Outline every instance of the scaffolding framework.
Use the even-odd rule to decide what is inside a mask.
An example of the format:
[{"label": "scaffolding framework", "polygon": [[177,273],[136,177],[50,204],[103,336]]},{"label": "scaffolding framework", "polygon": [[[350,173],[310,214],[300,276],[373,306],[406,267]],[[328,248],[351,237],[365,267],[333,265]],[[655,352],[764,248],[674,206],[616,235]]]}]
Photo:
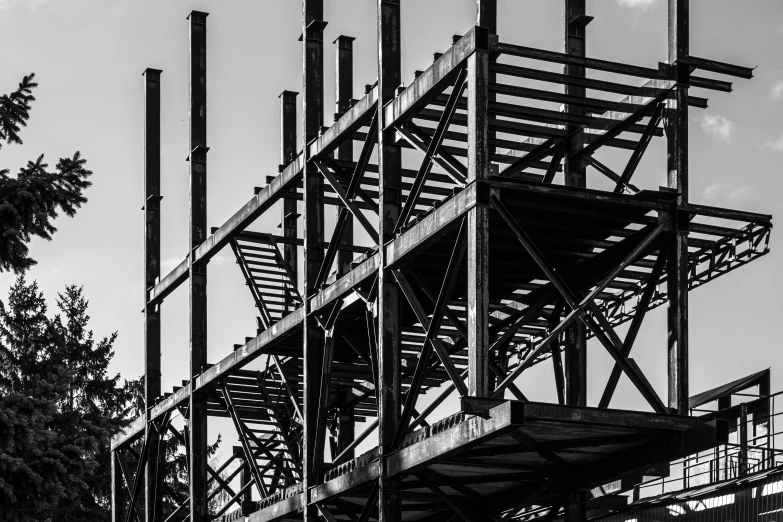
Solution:
[{"label": "scaffolding framework", "polygon": [[[497,34],[497,0],[477,0],[477,22],[407,86],[402,86],[400,0],[377,0],[378,77],[360,99],[353,99],[353,38],[343,35],[335,39],[336,108],[333,125],[324,127],[324,0],[302,0],[302,93],[281,93],[281,162],[279,170],[221,227],[207,227],[206,13],[192,11],[190,18],[190,253],[169,275],[160,274],[160,70],[145,70],[145,414],[112,441],[113,521],[208,521],[213,519],[367,521],[512,520],[535,504],[542,520],[585,521],[592,489],[717,446],[729,433],[720,419],[689,416],[687,292],[768,253],[772,216],[690,203],[688,191],[688,127],[690,107],[707,108],[706,92],[731,92],[726,76],[751,79],[752,69],[690,55],[688,0],[669,0],[669,56],[654,69],[587,57],[585,0],[563,0],[563,53],[503,42]],[[257,310],[256,334],[214,364],[207,361],[207,272],[209,260],[230,246]],[[170,393],[161,393],[161,305],[169,294],[186,283],[190,294],[190,375]],[[667,305],[668,397],[660,397],[630,354],[647,311]],[[651,141],[666,136],[667,187],[639,188],[633,177]],[[587,405],[587,340],[593,338],[615,363],[598,405]],[[210,417],[230,418],[239,442],[226,462],[213,469],[208,457],[207,423]],[[554,404],[530,401],[515,383],[527,369],[550,363],[558,399]],[[188,497],[168,484],[166,441],[177,440],[187,460]],[[623,411],[609,408],[622,375],[635,386],[650,411]],[[249,230],[257,219],[280,211],[280,235]],[[438,421],[431,415],[450,396],[459,396],[459,411]],[[611,166],[597,159],[603,149],[625,151],[626,163]],[[219,493],[226,497],[218,512],[208,506]],[[590,78],[590,70],[612,74],[612,81]],[[297,130],[296,99],[303,101],[301,129]],[[356,456],[358,446],[377,439],[372,450]],[[180,431],[171,422],[177,413],[187,420]],[[631,323],[623,339],[614,328]],[[563,73],[552,72],[548,64],[563,65]],[[297,131],[306,145],[297,151]]]}]

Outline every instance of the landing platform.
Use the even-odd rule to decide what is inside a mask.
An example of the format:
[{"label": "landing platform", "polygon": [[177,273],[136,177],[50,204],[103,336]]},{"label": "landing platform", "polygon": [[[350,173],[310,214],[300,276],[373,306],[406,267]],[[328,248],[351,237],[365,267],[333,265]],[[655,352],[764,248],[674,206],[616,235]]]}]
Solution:
[{"label": "landing platform", "polygon": [[[461,412],[427,428],[410,434],[398,450],[381,458],[376,449],[328,472],[323,483],[308,491],[308,501],[326,508],[336,520],[354,520],[362,512],[373,487],[381,475],[401,478],[403,521],[447,520],[458,508],[470,516],[475,506],[491,507],[495,513],[513,507],[554,502],[562,488],[590,488],[644,469],[713,447],[724,438],[715,421],[686,417],[607,409],[571,407],[531,402],[465,399]],[[248,521],[258,522],[301,517],[302,495],[295,494],[277,502],[262,501],[260,510],[249,516]]]}]

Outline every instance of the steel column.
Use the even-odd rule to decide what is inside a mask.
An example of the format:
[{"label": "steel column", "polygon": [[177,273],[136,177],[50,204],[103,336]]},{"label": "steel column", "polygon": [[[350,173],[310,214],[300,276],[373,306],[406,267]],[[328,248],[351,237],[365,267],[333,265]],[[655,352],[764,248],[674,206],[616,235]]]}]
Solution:
[{"label": "steel column", "polygon": [[[400,0],[377,0],[378,69],[378,113],[379,225],[379,237],[381,246],[393,239],[394,228],[399,219],[401,208],[402,160],[400,148],[395,144],[395,132],[393,128],[386,129],[384,106],[394,98],[401,83],[401,33]],[[381,268],[379,272],[379,288],[376,314],[378,319],[378,390],[379,444],[382,456],[391,452],[401,415],[401,357],[400,290],[392,273],[386,266],[385,248],[381,248]],[[400,482],[398,478],[383,478],[385,474],[381,473],[378,490],[379,522],[396,522],[401,520],[401,501]]]},{"label": "steel column", "polygon": [[[281,105],[281,162],[279,167],[280,173],[297,156],[296,140],[297,127],[296,100],[298,93],[290,91],[285,91],[280,95]],[[283,237],[297,239],[297,199],[290,197],[284,197],[282,203],[281,225]],[[293,276],[292,284],[298,288],[298,261],[297,248],[295,244],[285,243],[282,248],[283,259],[290,269]],[[295,305],[295,296],[286,290],[285,301],[285,313],[292,311]]]},{"label": "steel column", "polygon": [[770,372],[768,371],[758,386],[759,397],[762,401],[763,406],[753,413],[753,436],[756,441],[755,444],[759,445],[763,444],[761,437],[766,436],[766,443],[768,450],[763,452],[763,467],[765,468],[774,466],[774,452],[770,451],[773,445],[771,435],[771,420],[770,415],[771,411],[769,398],[770,394]]},{"label": "steel column", "polygon": [[[486,28],[491,35],[497,35],[497,28],[498,14],[497,0],[477,0],[477,25]],[[496,132],[492,130],[488,130],[488,148],[490,155],[496,152],[495,140],[496,138]],[[488,72],[487,80],[490,85],[497,83],[497,73],[493,72]],[[494,103],[497,99],[497,94],[488,92],[487,99],[489,103]],[[490,55],[488,61],[492,64],[496,63],[496,58]],[[494,386],[494,376],[490,374],[491,385]],[[490,114],[488,119],[495,119],[494,115]]]},{"label": "steel column", "polygon": [[[586,406],[587,372],[587,328],[581,321],[577,321],[567,329],[564,336],[566,399],[566,405]],[[590,19],[586,14],[585,0],[564,0],[564,27],[565,53],[572,56],[586,57],[586,26]],[[580,130],[578,125],[567,125],[566,150],[564,168],[566,186],[586,187],[586,164],[581,156],[571,156],[585,146],[584,132]],[[582,98],[586,97],[586,89],[581,85],[565,84],[565,95]],[[564,68],[565,75],[582,79],[586,78],[585,68],[568,64]],[[565,109],[566,113],[581,116],[587,115],[583,105],[566,104]]]},{"label": "steel column", "polygon": [[122,500],[123,480],[121,467],[118,461],[120,449],[110,452],[111,464],[110,462],[111,472],[111,522],[123,522],[122,511]]},{"label": "steel column", "polygon": [[565,505],[565,522],[586,522],[587,518],[586,513],[587,494],[583,491],[574,491],[567,494]]},{"label": "steel column", "polygon": [[[485,201],[469,211],[467,224],[468,274],[468,288],[467,293],[469,395],[475,397],[489,397],[489,244],[489,202]],[[489,32],[480,27],[476,27],[476,51],[468,59],[468,139],[468,183],[489,178],[490,174],[488,101],[489,83]]]},{"label": "steel column", "polygon": [[[189,244],[191,252],[207,239],[207,178],[206,63],[206,13],[194,11],[189,15],[190,37],[190,141],[189,165],[190,169],[190,217]],[[201,394],[191,393],[188,411],[190,466],[190,522],[205,522],[209,519],[207,491],[207,399]],[[190,370],[191,382],[204,370],[207,363],[207,264],[202,261],[193,262],[191,253],[189,285],[190,319]]]},{"label": "steel column", "polygon": [[[161,326],[159,305],[150,305],[146,292],[156,283],[160,276],[160,85],[160,70],[147,68],[144,73],[145,101],[145,199],[144,207],[145,217],[144,225],[145,235],[144,249],[145,269],[144,279],[145,299],[145,336],[144,340],[145,374],[145,418],[156,400],[161,394]],[[146,520],[152,522],[155,513],[160,513],[160,495],[155,494],[158,460],[158,440],[157,431],[151,426],[148,417],[145,421],[147,439],[150,445],[150,455],[145,472]]]},{"label": "steel column", "polygon": [[743,477],[747,475],[749,470],[748,451],[748,420],[747,403],[742,403],[740,406],[739,431],[739,450],[738,459],[739,457],[738,468],[739,476]]},{"label": "steel column", "polygon": [[[689,386],[688,381],[688,251],[687,247],[688,227],[688,212],[677,212],[668,250],[669,257],[667,266],[668,274],[668,405],[682,415],[688,415]],[[666,128],[668,159],[668,186],[679,193],[678,206],[688,205],[688,87],[690,70],[689,59],[689,0],[669,0],[669,63],[675,67],[678,83],[668,101]]]},{"label": "steel column", "polygon": [[477,0],[477,25],[486,28],[490,34],[497,34],[497,0]]},{"label": "steel column", "polygon": [[[309,298],[318,291],[315,286],[324,256],[324,180],[313,161],[308,161],[305,167],[303,184],[304,198],[304,304],[307,315],[304,326],[303,410],[303,492],[304,520],[316,520],[319,515],[317,506],[307,506],[308,490],[319,482],[323,460],[323,453],[317,451],[317,435],[319,396],[323,359],[324,333],[316,318],[309,313]],[[323,123],[323,31],[326,24],[323,20],[323,0],[303,0],[302,34],[303,60],[303,145],[306,151],[310,142],[317,138]]]},{"label": "steel column", "polygon": [[[335,60],[336,74],[335,82],[336,92],[336,100],[335,121],[350,109],[353,93],[353,42],[355,38],[342,35],[334,41],[336,45],[336,56]],[[346,274],[350,269],[350,264],[354,256],[353,252],[342,250],[337,253],[337,270],[338,276]],[[349,139],[338,148],[335,154],[335,158],[340,161],[353,162],[353,140]],[[345,223],[343,232],[339,240],[339,244],[353,245],[354,241],[353,226],[353,215],[348,215]]]},{"label": "steel column", "polygon": [[[242,496],[242,504],[243,506],[252,501],[252,490],[249,488],[245,489],[252,479],[250,469],[250,463],[245,459],[241,448],[233,447],[235,459],[238,455],[242,459],[241,468],[242,468],[240,478],[240,488],[246,491]],[[245,512],[245,508],[243,507],[242,511]]]}]

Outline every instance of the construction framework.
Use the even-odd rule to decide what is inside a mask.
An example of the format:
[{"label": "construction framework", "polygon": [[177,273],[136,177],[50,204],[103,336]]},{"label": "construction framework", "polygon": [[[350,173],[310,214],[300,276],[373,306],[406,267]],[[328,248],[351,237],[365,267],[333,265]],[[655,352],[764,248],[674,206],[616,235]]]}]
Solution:
[{"label": "construction framework", "polygon": [[[302,0],[302,94],[285,90],[281,96],[281,166],[222,227],[207,227],[206,13],[190,13],[190,252],[172,272],[160,278],[160,70],[145,70],[145,414],[112,441],[113,521],[205,520],[246,517],[253,522],[276,520],[511,520],[531,505],[545,506],[540,520],[585,521],[591,488],[709,449],[726,440],[727,428],[720,420],[689,416],[688,355],[688,291],[768,253],[772,216],[693,204],[689,200],[688,129],[690,108],[706,108],[707,100],[692,93],[732,91],[724,76],[751,79],[752,69],[690,55],[688,0],[669,0],[669,54],[666,63],[645,67],[586,57],[586,0],[563,0],[563,53],[504,42],[497,34],[498,0],[477,0],[477,23],[406,86],[402,85],[400,0],[377,0],[378,77],[360,99],[353,99],[352,37],[336,38],[336,121],[324,127],[324,0]],[[258,310],[256,333],[216,362],[207,359],[207,271],[210,258],[231,247]],[[187,282],[190,314],[190,375],[169,394],[161,390],[161,305],[169,294]],[[630,354],[647,310],[667,305],[668,397],[660,397]],[[664,136],[667,144],[667,187],[641,189],[633,178],[651,140]],[[228,460],[215,468],[208,460],[207,421],[213,416],[231,418],[239,443]],[[587,405],[587,342],[590,337],[615,363],[599,404]],[[550,363],[558,399],[554,404],[530,401],[516,384],[527,369]],[[188,496],[170,486],[167,441],[178,440],[187,459]],[[649,407],[644,412],[608,408],[621,376],[627,377]],[[257,219],[281,211],[280,234],[249,230]],[[453,414],[438,420],[432,416],[450,395],[461,398]],[[614,166],[597,158],[607,148],[626,153],[625,163]],[[208,506],[219,492],[228,499],[216,511]],[[297,131],[297,95],[303,102],[301,129]],[[630,324],[624,339],[614,330],[624,322]],[[177,414],[186,420],[180,431],[172,423]],[[361,444],[372,449],[357,456]]]}]

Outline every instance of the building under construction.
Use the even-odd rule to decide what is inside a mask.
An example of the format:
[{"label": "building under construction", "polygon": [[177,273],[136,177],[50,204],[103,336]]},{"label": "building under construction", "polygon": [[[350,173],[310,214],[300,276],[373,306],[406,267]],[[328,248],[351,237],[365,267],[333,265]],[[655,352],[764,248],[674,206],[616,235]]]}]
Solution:
[{"label": "building under construction", "polygon": [[[477,0],[477,23],[422,71],[405,71],[414,81],[402,85],[400,0],[377,0],[377,73],[359,99],[353,91],[352,37],[338,36],[336,43],[336,116],[331,126],[324,126],[325,27],[323,0],[302,0],[302,92],[281,94],[281,166],[222,227],[207,228],[206,12],[190,13],[190,251],[170,274],[160,274],[160,70],[145,70],[145,413],[112,442],[113,521],[304,520],[352,521],[541,520],[644,520],[652,503],[669,510],[650,520],[739,506],[725,491],[693,509],[693,487],[734,488],[757,484],[747,503],[783,497],[783,482],[777,481],[768,370],[698,395],[690,393],[688,379],[688,292],[769,252],[771,215],[692,204],[689,200],[688,131],[690,110],[706,109],[709,93],[729,94],[732,79],[750,80],[752,69],[689,54],[689,0],[669,0],[668,54],[659,64],[631,65],[586,57],[586,0],[563,0],[563,49],[557,52],[522,46],[497,36],[498,0]],[[207,360],[207,274],[210,259],[230,247],[257,308],[258,319],[245,343]],[[170,394],[161,390],[161,307],[168,295],[182,285],[189,292],[190,372]],[[667,307],[668,391],[660,397],[631,353],[647,310]],[[606,351],[615,363],[598,404],[587,404],[587,345]],[[643,187],[634,176],[650,142],[666,141],[666,187]],[[217,466],[208,456],[207,422],[216,416],[231,419],[238,444]],[[557,403],[536,402],[514,384],[524,371],[545,364],[557,389]],[[611,408],[614,391],[626,377],[646,401],[644,412]],[[187,491],[172,487],[171,458],[186,462]],[[272,233],[249,230],[263,216],[281,226]],[[731,404],[732,396],[757,388],[754,401]],[[302,121],[297,123],[297,99],[303,103]],[[612,162],[597,157],[613,148]],[[614,329],[629,322],[623,339]]]}]

